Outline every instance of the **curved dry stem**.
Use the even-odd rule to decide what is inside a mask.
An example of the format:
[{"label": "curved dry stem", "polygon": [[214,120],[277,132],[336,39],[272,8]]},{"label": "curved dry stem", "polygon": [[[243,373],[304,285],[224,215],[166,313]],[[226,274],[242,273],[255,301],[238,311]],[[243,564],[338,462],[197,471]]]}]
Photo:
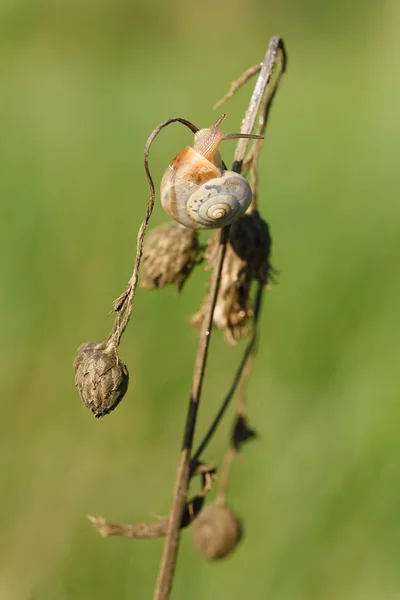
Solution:
[{"label": "curved dry stem", "polygon": [[154,207],[155,192],[154,183],[150,171],[148,161],[150,148],[157,135],[167,126],[175,122],[179,122],[187,127],[195,134],[199,129],[189,121],[179,117],[173,117],[165,121],[156,127],[150,135],[145,145],[144,158],[144,165],[149,187],[149,197],[147,209],[145,217],[140,226],[137,237],[137,245],[135,262],[133,272],[128,284],[127,289],[114,301],[113,312],[117,312],[118,314],[112,329],[107,339],[107,342],[111,340],[118,345],[122,335],[125,330],[130,318],[138,282],[140,265],[142,257],[143,245],[145,231]]}]

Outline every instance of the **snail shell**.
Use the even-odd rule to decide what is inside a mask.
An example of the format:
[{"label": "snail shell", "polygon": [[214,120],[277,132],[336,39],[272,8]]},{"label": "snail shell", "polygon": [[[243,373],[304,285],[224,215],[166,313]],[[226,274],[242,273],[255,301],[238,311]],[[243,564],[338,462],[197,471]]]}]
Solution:
[{"label": "snail shell", "polygon": [[234,137],[254,137],[237,134],[224,135],[218,126],[225,116],[225,114],[211,128],[200,130],[195,136],[195,142],[193,147],[186,147],[174,158],[165,172],[161,184],[161,202],[167,213],[178,222],[189,228],[203,230],[223,227],[237,220],[245,213],[251,202],[252,196],[251,188],[245,179],[239,174],[223,168],[221,157],[218,151],[218,145],[222,140]]}]

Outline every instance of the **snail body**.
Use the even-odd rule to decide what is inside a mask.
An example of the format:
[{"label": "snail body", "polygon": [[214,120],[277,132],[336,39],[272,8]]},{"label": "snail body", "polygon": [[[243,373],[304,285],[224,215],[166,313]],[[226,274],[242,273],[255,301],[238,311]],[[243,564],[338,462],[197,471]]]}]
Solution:
[{"label": "snail body", "polygon": [[225,115],[223,115],[211,128],[198,131],[195,135],[194,147],[185,147],[172,161],[163,176],[161,184],[161,202],[167,213],[178,222],[189,228],[201,230],[220,228],[232,223],[241,217],[250,205],[252,198],[252,192],[249,184],[240,174],[224,169],[218,147],[221,140],[243,137],[259,137],[250,135],[238,134],[232,134],[224,135],[219,126]]}]

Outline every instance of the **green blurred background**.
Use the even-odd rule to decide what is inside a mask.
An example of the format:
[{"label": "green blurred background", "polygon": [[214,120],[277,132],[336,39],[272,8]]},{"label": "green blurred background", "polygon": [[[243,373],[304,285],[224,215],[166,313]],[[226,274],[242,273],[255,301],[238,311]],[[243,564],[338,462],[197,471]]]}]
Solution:
[{"label": "green blurred background", "polygon": [[[1,301],[0,544],[0,600],[151,599],[163,542],[98,538],[84,516],[89,513],[120,522],[139,522],[169,509],[197,341],[186,320],[199,306],[207,276],[198,269],[179,298],[173,288],[155,292],[140,290],[120,353],[132,376],[127,397],[114,413],[96,422],[82,405],[74,386],[72,364],[76,347],[85,341],[103,341],[112,324],[108,311],[125,286],[132,268],[138,227],[149,195],[143,169],[143,146],[153,127],[170,116],[180,115],[206,127],[216,119],[211,107],[243,70],[262,59],[271,35],[283,35],[289,55],[288,71],[273,108],[261,162],[261,207],[273,233],[273,265],[281,272],[264,305],[261,342],[249,395],[251,422],[257,426],[261,439],[247,447],[243,462],[235,464],[229,501],[243,518],[247,536],[236,554],[220,564],[207,564],[192,547],[189,531],[183,535],[173,599],[388,600],[400,599],[400,481],[399,206],[400,6],[397,0],[322,3],[311,0],[188,2],[106,0],[76,2],[19,0],[0,2]],[[204,429],[228,385],[243,346],[229,347],[218,332],[213,339],[198,433]],[[160,135],[152,150],[151,165],[157,184],[170,159],[192,138],[177,124]],[[226,105],[225,131],[237,131],[252,88],[250,84]],[[229,430],[227,422],[205,456],[220,463]],[[167,220],[158,205],[151,225]],[[231,162],[234,142],[225,145],[224,160]]]}]

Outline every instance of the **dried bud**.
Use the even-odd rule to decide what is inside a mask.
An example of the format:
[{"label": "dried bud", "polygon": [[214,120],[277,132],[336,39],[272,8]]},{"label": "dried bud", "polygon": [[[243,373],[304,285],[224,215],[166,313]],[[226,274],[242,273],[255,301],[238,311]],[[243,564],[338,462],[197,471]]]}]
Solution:
[{"label": "dried bud", "polygon": [[75,383],[79,391],[80,396],[83,402],[97,419],[112,411],[119,403],[127,391],[129,378],[127,367],[119,358],[117,349],[114,344],[108,344],[85,343],[79,347],[74,361],[75,377]]},{"label": "dried bud", "polygon": [[244,268],[248,273],[250,277],[262,285],[267,283],[270,277],[272,269],[269,260],[271,248],[271,239],[267,222],[260,217],[258,211],[254,210],[252,213],[246,214],[238,221],[232,225],[230,236],[229,245],[239,258],[243,260],[245,264]]},{"label": "dried bud", "polygon": [[171,283],[180,291],[196,263],[199,248],[197,231],[189,229],[177,223],[167,223],[153,229],[144,239],[143,252],[141,267],[141,286],[148,289],[161,288]]},{"label": "dried bud", "polygon": [[234,551],[242,536],[242,529],[240,521],[231,509],[225,505],[214,504],[203,509],[193,522],[192,529],[193,542],[199,551],[206,559],[213,560],[225,557]]},{"label": "dried bud", "polygon": [[231,445],[238,453],[241,449],[243,443],[248,441],[257,437],[257,433],[254,429],[250,428],[245,417],[242,415],[238,415],[235,420],[233,429],[231,437]]},{"label": "dried bud", "polygon": [[[261,219],[257,211],[247,214],[232,225],[231,232],[221,275],[221,282],[214,314],[214,326],[224,331],[227,341],[233,344],[238,340],[247,335],[247,322],[252,316],[250,293],[251,284],[254,279],[264,286],[269,278],[271,270],[269,259],[271,240],[267,223]],[[208,268],[213,268],[216,263],[220,235],[217,231],[208,240],[204,256],[208,261]],[[203,321],[207,298],[205,298],[199,312],[192,317],[192,325],[199,329]]]}]

